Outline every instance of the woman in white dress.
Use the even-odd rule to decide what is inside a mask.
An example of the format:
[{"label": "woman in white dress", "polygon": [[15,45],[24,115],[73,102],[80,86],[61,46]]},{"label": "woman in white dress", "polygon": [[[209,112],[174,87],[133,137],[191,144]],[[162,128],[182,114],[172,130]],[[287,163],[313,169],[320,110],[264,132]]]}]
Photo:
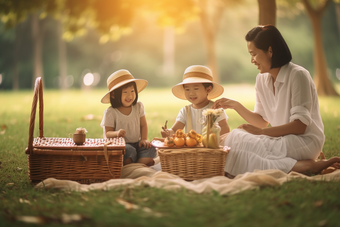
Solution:
[{"label": "woman in white dress", "polygon": [[233,176],[247,172],[251,172],[257,169],[261,170],[268,169],[279,169],[287,173],[293,171],[304,173],[318,173],[329,166],[334,165],[339,166],[340,158],[335,157],[325,161],[315,161],[321,152],[325,140],[324,129],[320,113],[317,93],[312,79],[308,71],[302,67],[290,62],[292,58],[289,48],[277,28],[271,25],[258,26],[250,30],[246,36],[248,50],[251,56],[251,62],[257,67],[260,72],[257,76],[255,85],[256,95],[255,110],[251,111],[235,100],[223,98],[216,101],[213,108],[235,109],[249,124],[243,124],[229,134],[224,144],[232,148],[231,149],[226,160],[225,172]]}]

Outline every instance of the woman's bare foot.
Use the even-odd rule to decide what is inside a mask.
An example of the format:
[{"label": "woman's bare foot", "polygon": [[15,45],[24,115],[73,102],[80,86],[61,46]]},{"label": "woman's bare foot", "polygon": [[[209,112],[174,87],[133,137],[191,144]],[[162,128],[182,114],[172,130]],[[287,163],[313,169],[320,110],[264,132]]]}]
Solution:
[{"label": "woman's bare foot", "polygon": [[310,175],[313,174],[318,174],[323,170],[329,167],[340,168],[340,157],[333,157],[327,160],[325,159],[319,160],[321,161],[307,160],[303,160],[297,161],[297,162],[292,169],[292,171],[298,172],[304,174]]}]

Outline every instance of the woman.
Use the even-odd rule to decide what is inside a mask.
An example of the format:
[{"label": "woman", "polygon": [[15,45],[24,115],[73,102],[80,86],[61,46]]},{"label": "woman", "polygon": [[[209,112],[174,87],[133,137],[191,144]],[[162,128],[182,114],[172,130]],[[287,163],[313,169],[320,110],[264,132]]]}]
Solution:
[{"label": "woman", "polygon": [[[257,76],[255,85],[256,95],[255,110],[251,111],[235,100],[223,98],[216,101],[213,108],[235,109],[249,124],[244,124],[231,132],[225,141],[225,145],[231,147],[225,166],[225,172],[233,176],[258,169],[279,169],[287,173],[293,171],[304,173],[318,173],[329,166],[340,162],[340,157],[335,157],[326,161],[315,162],[321,151],[325,140],[324,129],[320,113],[317,93],[312,78],[307,70],[291,62],[292,57],[289,48],[277,28],[271,25],[258,26],[250,30],[246,36],[248,50],[251,56],[251,62],[257,67],[260,72]],[[271,127],[267,127],[270,123]]]}]

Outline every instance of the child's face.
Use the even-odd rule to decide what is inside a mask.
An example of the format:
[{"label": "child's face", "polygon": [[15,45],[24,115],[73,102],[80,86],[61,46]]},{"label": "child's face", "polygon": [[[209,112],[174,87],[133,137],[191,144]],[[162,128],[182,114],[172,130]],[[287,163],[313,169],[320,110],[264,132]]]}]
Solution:
[{"label": "child's face", "polygon": [[136,98],[136,92],[134,88],[134,86],[129,86],[129,87],[122,89],[121,101],[124,107],[128,107],[132,105],[132,104]]},{"label": "child's face", "polygon": [[187,100],[191,102],[194,106],[194,108],[202,108],[207,105],[208,99],[208,94],[211,90],[211,86],[210,86],[206,88],[200,83],[195,83],[193,84],[185,84],[184,87],[185,96]]}]

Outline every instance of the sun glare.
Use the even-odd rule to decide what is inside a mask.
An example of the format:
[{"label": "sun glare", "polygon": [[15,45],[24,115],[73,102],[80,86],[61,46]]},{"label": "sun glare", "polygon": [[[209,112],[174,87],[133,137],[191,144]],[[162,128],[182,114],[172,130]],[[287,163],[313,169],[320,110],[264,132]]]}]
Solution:
[{"label": "sun glare", "polygon": [[84,75],[83,81],[84,85],[89,86],[91,86],[93,84],[94,80],[94,75],[92,73],[88,73]]}]

